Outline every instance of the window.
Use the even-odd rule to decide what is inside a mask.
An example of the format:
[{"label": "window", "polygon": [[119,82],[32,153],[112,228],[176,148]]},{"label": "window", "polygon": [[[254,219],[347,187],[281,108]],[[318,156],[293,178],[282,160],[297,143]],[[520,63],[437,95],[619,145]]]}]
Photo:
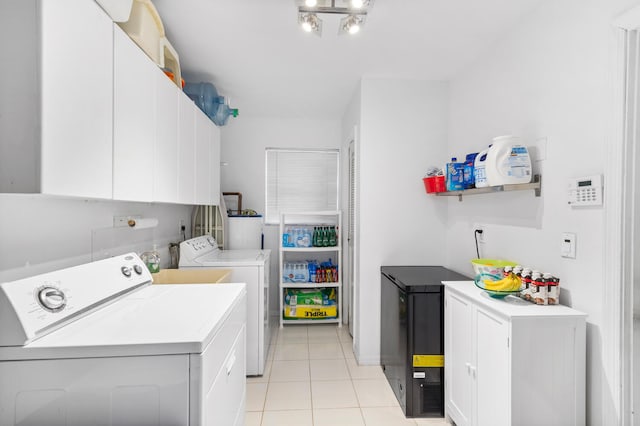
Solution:
[{"label": "window", "polygon": [[266,196],[265,223],[272,224],[279,224],[280,212],[300,212],[338,210],[339,184],[339,150],[303,150],[266,148]]}]

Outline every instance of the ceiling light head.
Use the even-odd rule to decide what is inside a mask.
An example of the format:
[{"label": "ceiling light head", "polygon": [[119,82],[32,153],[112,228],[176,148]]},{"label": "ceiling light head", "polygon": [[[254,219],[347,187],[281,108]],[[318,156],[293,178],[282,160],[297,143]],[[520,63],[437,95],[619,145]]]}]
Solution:
[{"label": "ceiling light head", "polygon": [[306,32],[313,32],[320,36],[321,33],[322,26],[322,22],[315,13],[299,13],[298,21],[302,28]]},{"label": "ceiling light head", "polygon": [[305,5],[308,7],[316,7],[317,5],[317,0],[305,0]]},{"label": "ceiling light head", "polygon": [[350,15],[340,20],[340,25],[339,34],[355,34],[359,32],[361,28],[364,23],[364,16],[358,15]]},{"label": "ceiling light head", "polygon": [[364,0],[351,0],[350,3],[351,7],[355,9],[360,9],[364,7],[367,2]]}]

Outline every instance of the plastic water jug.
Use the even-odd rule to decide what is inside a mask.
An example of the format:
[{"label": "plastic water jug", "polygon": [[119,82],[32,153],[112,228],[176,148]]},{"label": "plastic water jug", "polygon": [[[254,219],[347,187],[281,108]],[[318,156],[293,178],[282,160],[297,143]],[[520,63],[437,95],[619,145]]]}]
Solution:
[{"label": "plastic water jug", "polygon": [[221,126],[226,125],[230,116],[238,117],[238,109],[230,108],[224,96],[219,95],[214,85],[210,83],[202,82],[204,83],[186,83],[184,87],[184,91],[196,104],[216,125]]},{"label": "plastic water jug", "polygon": [[475,187],[480,188],[489,186],[486,176],[486,161],[487,157],[488,149],[480,152],[476,157],[474,163],[474,169]]},{"label": "plastic water jug", "polygon": [[489,185],[492,186],[510,184],[530,183],[532,175],[530,157],[527,147],[523,145],[520,138],[510,135],[493,138],[493,143],[487,152],[486,165],[486,177]]}]

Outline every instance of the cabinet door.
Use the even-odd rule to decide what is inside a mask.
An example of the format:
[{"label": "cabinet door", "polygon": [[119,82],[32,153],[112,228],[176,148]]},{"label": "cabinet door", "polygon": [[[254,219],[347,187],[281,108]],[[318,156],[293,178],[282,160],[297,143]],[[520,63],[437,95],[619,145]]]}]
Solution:
[{"label": "cabinet door", "polygon": [[153,191],[153,176],[155,133],[155,76],[158,71],[157,67],[146,55],[118,26],[114,25],[114,103],[113,178],[113,198],[119,200],[144,201],[152,201]]},{"label": "cabinet door", "polygon": [[154,201],[163,202],[178,202],[178,150],[179,90],[171,80],[159,71],[156,78],[156,94],[157,98],[156,109],[156,142],[154,172],[154,181],[153,195]]},{"label": "cabinet door", "polygon": [[207,116],[199,110],[197,110],[195,120],[195,150],[196,154],[195,161],[195,203],[204,205],[209,204],[211,195],[210,163],[211,159],[212,128],[213,124]]},{"label": "cabinet door", "polygon": [[473,315],[473,306],[467,300],[447,292],[445,308],[445,393],[447,414],[460,426],[470,425],[472,420],[473,373],[475,364],[475,359],[473,347],[474,338]]},{"label": "cabinet door", "polygon": [[195,126],[196,106],[187,95],[183,93],[179,95],[179,116],[178,159],[178,199],[181,204],[195,204]]},{"label": "cabinet door", "polygon": [[42,28],[40,34],[42,101],[41,109],[42,137],[41,162],[41,192],[50,194],[102,198],[112,198],[112,153],[113,67],[113,22],[95,2],[83,0],[39,1]]},{"label": "cabinet door", "polygon": [[477,337],[476,362],[476,411],[476,425],[506,426],[510,425],[511,399],[510,372],[509,326],[508,322],[477,307],[476,311],[475,332]]},{"label": "cabinet door", "polygon": [[211,185],[210,192],[210,199],[209,204],[214,205],[219,205],[220,199],[220,183],[221,175],[220,177],[221,168],[220,170],[221,154],[221,138],[220,129],[211,122],[212,130],[210,170],[210,181]]}]

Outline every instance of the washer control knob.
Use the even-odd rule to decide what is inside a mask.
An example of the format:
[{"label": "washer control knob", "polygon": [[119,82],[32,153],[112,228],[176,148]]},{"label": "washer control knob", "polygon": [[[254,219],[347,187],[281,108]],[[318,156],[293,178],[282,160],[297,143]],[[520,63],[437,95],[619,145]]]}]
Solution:
[{"label": "washer control knob", "polygon": [[54,287],[49,286],[45,286],[38,291],[37,299],[41,306],[46,310],[50,312],[58,312],[64,309],[66,305],[67,300],[65,295],[63,291]]},{"label": "washer control knob", "polygon": [[127,277],[131,277],[131,268],[127,267],[128,266],[124,266],[120,268],[123,275]]},{"label": "washer control knob", "polygon": [[133,267],[134,270],[137,275],[141,275],[142,273],[142,269],[140,265],[135,264]]}]

